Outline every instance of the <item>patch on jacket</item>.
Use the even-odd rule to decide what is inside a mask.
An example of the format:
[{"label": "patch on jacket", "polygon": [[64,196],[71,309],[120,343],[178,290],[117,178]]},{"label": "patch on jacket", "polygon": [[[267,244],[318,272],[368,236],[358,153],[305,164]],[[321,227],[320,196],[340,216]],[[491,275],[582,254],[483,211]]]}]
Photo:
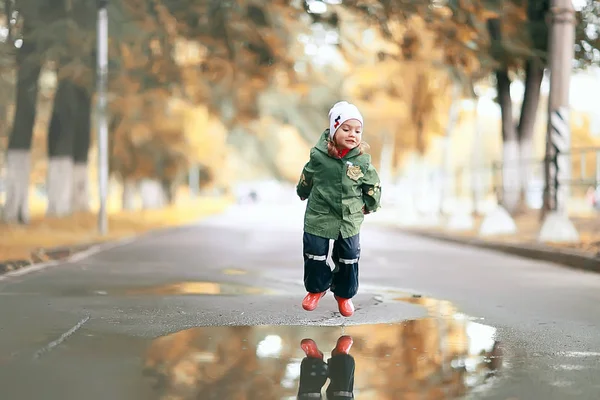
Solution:
[{"label": "patch on jacket", "polygon": [[362,178],[364,175],[361,170],[360,166],[356,165],[348,165],[347,170],[347,176],[355,181],[358,181],[358,179]]}]

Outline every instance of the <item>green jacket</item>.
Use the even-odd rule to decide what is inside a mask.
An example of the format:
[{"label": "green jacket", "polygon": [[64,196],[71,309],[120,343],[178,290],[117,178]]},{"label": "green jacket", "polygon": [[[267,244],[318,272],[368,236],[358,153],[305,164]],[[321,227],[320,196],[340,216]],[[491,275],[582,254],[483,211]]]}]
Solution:
[{"label": "green jacket", "polygon": [[340,232],[344,239],[358,234],[364,220],[363,207],[366,213],[376,212],[380,207],[381,188],[379,177],[376,170],[371,164],[371,158],[369,154],[361,154],[358,148],[353,149],[342,159],[333,158],[328,155],[327,144],[329,128],[322,135],[316,145],[310,150],[310,159],[304,167],[296,189],[298,196],[302,199],[308,199],[304,222],[304,231],[314,235],[331,239],[338,239]]}]

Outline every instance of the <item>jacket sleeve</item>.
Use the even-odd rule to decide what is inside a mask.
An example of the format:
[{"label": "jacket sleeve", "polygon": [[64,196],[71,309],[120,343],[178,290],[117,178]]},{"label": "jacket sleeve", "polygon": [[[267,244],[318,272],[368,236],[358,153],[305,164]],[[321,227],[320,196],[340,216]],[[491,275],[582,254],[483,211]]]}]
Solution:
[{"label": "jacket sleeve", "polygon": [[380,179],[376,170],[370,163],[369,166],[362,180],[362,195],[365,206],[365,214],[371,213],[376,211],[380,208],[381,190]]},{"label": "jacket sleeve", "polygon": [[305,165],[303,169],[298,183],[296,187],[296,191],[298,196],[303,200],[309,197],[313,184],[314,168],[314,164],[313,155],[314,149],[311,149],[309,161]]}]

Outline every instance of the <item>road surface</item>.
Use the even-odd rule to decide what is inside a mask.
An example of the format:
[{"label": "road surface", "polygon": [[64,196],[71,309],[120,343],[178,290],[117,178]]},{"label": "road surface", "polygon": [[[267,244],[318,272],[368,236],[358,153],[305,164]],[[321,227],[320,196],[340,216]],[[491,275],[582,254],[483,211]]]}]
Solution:
[{"label": "road surface", "polygon": [[189,227],[152,234],[73,262],[0,279],[0,379],[2,400],[188,399],[295,399],[303,354],[299,346],[302,338],[313,338],[328,359],[338,337],[349,334],[355,341],[350,353],[355,359],[354,394],[358,399],[437,399],[466,397],[480,399],[597,399],[600,391],[600,276],[550,264],[408,236],[371,220],[362,231],[361,288],[354,302],[358,309],[352,319],[339,316],[330,293],[311,314],[299,308],[303,296],[301,254],[302,205],[244,205]]}]

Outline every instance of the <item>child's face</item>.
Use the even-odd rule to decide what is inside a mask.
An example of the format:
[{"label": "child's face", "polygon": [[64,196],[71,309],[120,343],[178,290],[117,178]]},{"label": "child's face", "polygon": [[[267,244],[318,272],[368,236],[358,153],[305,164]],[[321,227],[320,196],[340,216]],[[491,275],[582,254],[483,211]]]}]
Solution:
[{"label": "child's face", "polygon": [[334,138],[336,146],[340,149],[352,149],[356,147],[361,143],[362,129],[362,124],[357,120],[353,119],[347,121],[338,128],[335,134]]}]

